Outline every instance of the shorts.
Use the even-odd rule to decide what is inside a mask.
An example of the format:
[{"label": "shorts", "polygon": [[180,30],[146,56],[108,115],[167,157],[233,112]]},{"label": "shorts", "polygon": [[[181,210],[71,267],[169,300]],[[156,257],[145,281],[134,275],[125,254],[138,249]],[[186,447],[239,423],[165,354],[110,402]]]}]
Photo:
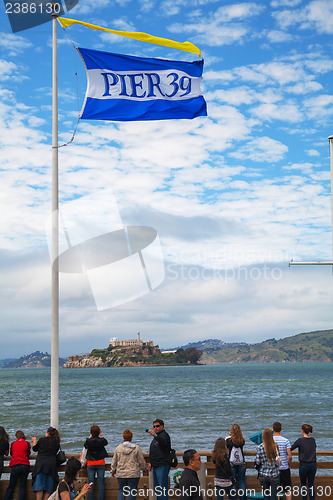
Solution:
[{"label": "shorts", "polygon": [[287,469],[280,470],[280,484],[283,488],[285,490],[288,486],[288,489],[292,487],[291,476],[290,470],[289,468]]},{"label": "shorts", "polygon": [[39,473],[36,477],[33,483],[33,490],[34,492],[39,491],[47,491],[48,493],[52,493],[54,489],[54,478],[50,475]]}]

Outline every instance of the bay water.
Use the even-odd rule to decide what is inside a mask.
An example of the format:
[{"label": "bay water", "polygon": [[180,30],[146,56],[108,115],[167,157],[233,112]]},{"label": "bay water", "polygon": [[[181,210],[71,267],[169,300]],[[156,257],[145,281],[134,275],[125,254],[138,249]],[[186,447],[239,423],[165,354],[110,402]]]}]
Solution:
[{"label": "bay water", "polygon": [[[333,406],[333,363],[290,363],[252,364],[218,364],[191,366],[130,367],[112,368],[60,369],[60,388],[59,421],[62,448],[67,452],[80,452],[93,423],[98,423],[108,441],[107,449],[111,452],[122,440],[122,431],[128,428],[134,432],[133,441],[141,446],[144,451],[148,451],[151,438],[145,431],[155,418],[162,418],[172,440],[172,446],[178,450],[193,448],[204,451],[212,450],[216,439],[227,435],[232,424],[237,421],[241,426],[246,443],[245,449],[255,450],[255,445],[248,439],[249,435],[272,425],[275,420],[281,421],[283,428],[282,434],[290,439],[291,443],[299,437],[302,423],[310,423],[313,427],[318,450],[333,450],[332,410]],[[44,436],[50,422],[50,369],[0,369],[0,422],[14,440],[15,430],[22,429],[27,435]]]}]

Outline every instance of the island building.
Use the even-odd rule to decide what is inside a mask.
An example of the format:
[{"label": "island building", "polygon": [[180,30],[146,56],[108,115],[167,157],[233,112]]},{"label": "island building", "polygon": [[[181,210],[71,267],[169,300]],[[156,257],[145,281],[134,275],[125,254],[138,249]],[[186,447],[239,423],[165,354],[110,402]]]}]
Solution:
[{"label": "island building", "polygon": [[140,332],[138,332],[137,337],[137,339],[121,340],[115,337],[111,338],[110,339],[109,346],[114,347],[132,348],[133,347],[143,347],[148,346],[152,347],[154,346],[153,341],[151,341],[143,342],[140,337]]}]

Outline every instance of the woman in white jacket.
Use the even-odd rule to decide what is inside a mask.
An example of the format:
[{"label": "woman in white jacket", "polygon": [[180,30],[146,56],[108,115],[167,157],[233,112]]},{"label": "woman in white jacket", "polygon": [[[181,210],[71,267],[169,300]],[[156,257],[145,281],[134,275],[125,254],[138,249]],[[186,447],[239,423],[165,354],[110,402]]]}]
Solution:
[{"label": "woman in white jacket", "polygon": [[118,446],[115,450],[111,466],[111,474],[113,478],[116,475],[119,487],[119,490],[117,500],[124,500],[126,496],[128,500],[136,500],[137,490],[140,477],[140,470],[147,471],[147,466],[141,448],[132,442],[133,432],[128,429],[123,432],[124,442]]}]

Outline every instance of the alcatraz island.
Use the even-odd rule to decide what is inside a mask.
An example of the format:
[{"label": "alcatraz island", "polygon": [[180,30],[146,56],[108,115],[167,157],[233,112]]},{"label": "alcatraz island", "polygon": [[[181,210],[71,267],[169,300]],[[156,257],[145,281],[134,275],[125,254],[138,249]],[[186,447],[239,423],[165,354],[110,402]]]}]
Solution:
[{"label": "alcatraz island", "polygon": [[202,354],[202,350],[192,347],[184,348],[168,351],[161,351],[158,345],[154,345],[153,341],[150,340],[145,342],[140,339],[140,331],[137,335],[137,339],[121,340],[115,337],[110,339],[109,346],[103,349],[93,349],[90,354],[81,356],[80,355],[70,356],[68,361],[62,366],[65,368],[76,368],[126,366],[144,366],[198,364]]},{"label": "alcatraz island", "polygon": [[[70,356],[66,358],[59,358],[59,366],[67,368],[96,367],[102,367],[178,365],[193,365],[223,363],[264,363],[287,362],[333,362],[333,329],[307,332],[279,339],[271,338],[262,342],[250,344],[245,342],[227,342],[217,339],[208,339],[192,342],[167,350],[162,350],[151,341],[143,342],[138,334],[137,339],[127,340],[120,340],[111,337],[108,347],[104,349],[93,349],[90,354]],[[0,359],[0,368],[10,368],[14,369],[29,368],[49,368],[51,364],[51,356],[47,353],[36,351],[18,359],[12,358]]]}]

